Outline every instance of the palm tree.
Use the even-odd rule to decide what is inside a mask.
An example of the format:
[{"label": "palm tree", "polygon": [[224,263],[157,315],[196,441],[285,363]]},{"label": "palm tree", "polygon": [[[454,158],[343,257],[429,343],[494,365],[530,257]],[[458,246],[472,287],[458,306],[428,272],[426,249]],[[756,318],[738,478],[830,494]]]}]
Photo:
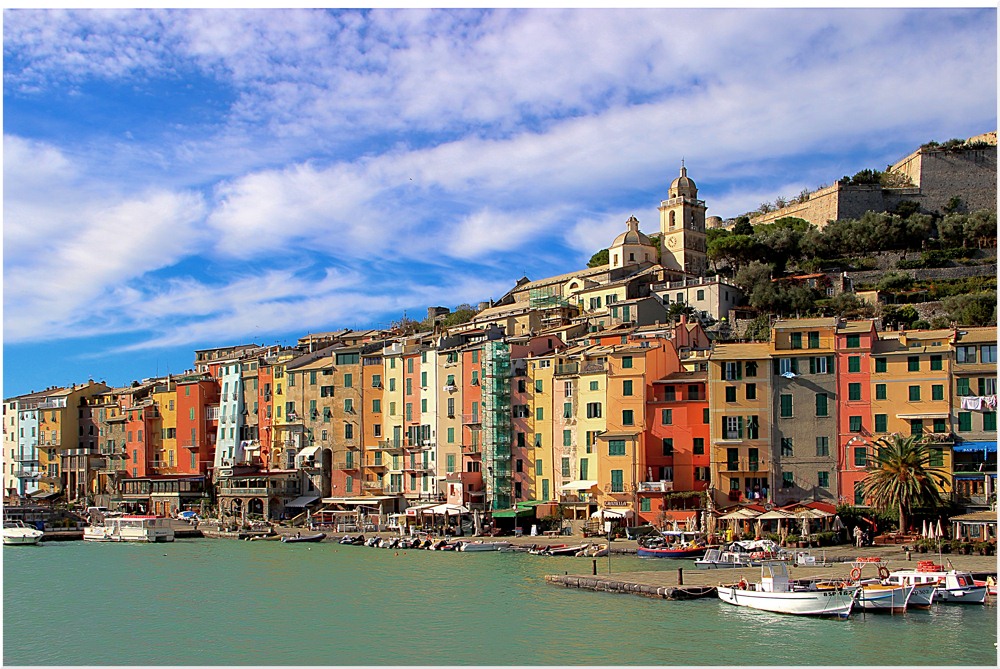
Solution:
[{"label": "palm tree", "polygon": [[945,476],[930,467],[931,452],[923,440],[922,434],[905,437],[897,433],[875,440],[876,449],[874,459],[869,461],[866,478],[862,482],[862,489],[865,496],[879,510],[898,508],[900,531],[906,531],[906,524],[911,508],[921,504],[936,506],[941,502],[940,491],[946,481]]}]

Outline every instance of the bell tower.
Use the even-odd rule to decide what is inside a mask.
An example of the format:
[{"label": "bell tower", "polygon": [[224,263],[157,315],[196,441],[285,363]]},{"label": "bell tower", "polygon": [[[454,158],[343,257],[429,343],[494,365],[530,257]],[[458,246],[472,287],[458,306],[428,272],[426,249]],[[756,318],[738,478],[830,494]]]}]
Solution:
[{"label": "bell tower", "polygon": [[697,199],[697,187],[694,181],[687,176],[687,171],[682,160],[679,177],[672,182],[667,198],[660,203],[661,264],[668,269],[678,270],[694,275],[703,276],[707,268],[705,222],[707,208],[704,201]]}]

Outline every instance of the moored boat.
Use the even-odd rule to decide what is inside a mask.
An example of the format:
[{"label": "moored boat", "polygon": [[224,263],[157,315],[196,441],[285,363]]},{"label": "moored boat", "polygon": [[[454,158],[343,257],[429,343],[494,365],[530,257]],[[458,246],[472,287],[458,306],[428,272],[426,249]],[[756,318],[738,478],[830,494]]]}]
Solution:
[{"label": "moored boat", "polygon": [[309,543],[316,542],[322,542],[326,537],[325,533],[320,532],[315,534],[307,535],[303,535],[297,534],[293,536],[286,535],[281,538],[281,543],[300,543],[305,542]]},{"label": "moored boat", "polygon": [[943,566],[929,561],[919,561],[916,570],[899,570],[891,572],[886,579],[889,583],[921,584],[935,584],[935,592],[933,601],[948,603],[983,604],[987,594],[987,586],[976,584],[970,572],[947,569]]},{"label": "moored boat", "polygon": [[30,526],[19,520],[6,520],[3,522],[2,535],[2,540],[4,545],[37,545],[44,534],[42,531]]},{"label": "moored boat", "polygon": [[894,584],[883,582],[877,579],[871,579],[860,582],[861,589],[858,596],[858,606],[868,612],[887,611],[894,613],[902,613],[906,608],[915,586],[913,585]]},{"label": "moored boat", "polygon": [[716,549],[706,549],[704,556],[695,560],[695,566],[699,569],[720,569],[754,567],[759,566],[761,562],[751,559],[747,553]]},{"label": "moored boat", "polygon": [[474,542],[466,542],[462,544],[459,550],[463,552],[476,552],[499,551],[500,549],[509,547],[511,543],[506,541],[492,542],[472,541]]},{"label": "moored boat", "polygon": [[92,525],[84,529],[82,540],[92,542],[174,542],[174,532],[169,519],[157,516],[147,515],[124,515],[119,517],[105,517],[103,524]]},{"label": "moored boat", "polygon": [[851,613],[860,586],[840,583],[823,586],[814,583],[794,584],[789,580],[786,562],[769,560],[761,565],[761,580],[757,583],[749,583],[743,579],[740,583],[717,586],[717,593],[720,600],[728,604],[772,612],[799,615],[847,618]]}]

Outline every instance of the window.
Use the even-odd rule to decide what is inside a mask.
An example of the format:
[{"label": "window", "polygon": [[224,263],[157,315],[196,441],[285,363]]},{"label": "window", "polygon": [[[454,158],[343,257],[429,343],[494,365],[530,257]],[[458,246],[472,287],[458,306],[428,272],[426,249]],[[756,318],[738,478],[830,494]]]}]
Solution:
[{"label": "window", "polygon": [[793,446],[793,438],[781,438],[780,447],[781,457],[793,457],[794,453]]},{"label": "window", "polygon": [[908,386],[908,394],[910,402],[916,402],[920,401],[920,386]]},{"label": "window", "polygon": [[757,375],[758,364],[754,361],[748,361],[745,365],[746,369],[745,369],[747,377],[756,377]]},{"label": "window", "polygon": [[535,413],[535,418],[540,421],[544,419],[544,412],[543,407],[537,407]]},{"label": "window", "polygon": [[847,335],[846,340],[846,347],[850,349],[856,348],[860,348],[860,335],[856,334]]},{"label": "window", "polygon": [[983,431],[996,431],[996,412],[995,411],[991,412],[983,412]]},{"label": "window", "polygon": [[624,440],[609,440],[609,456],[622,456],[626,454],[626,448]]},{"label": "window", "polygon": [[982,377],[978,379],[978,393],[980,396],[997,395],[997,377]]},{"label": "window", "polygon": [[622,368],[624,369],[633,368],[633,356],[622,356]]},{"label": "window", "polygon": [[943,385],[937,384],[932,385],[932,400],[944,400],[944,389]]},{"label": "window", "polygon": [[670,425],[673,423],[672,418],[672,409],[661,409],[661,425]]},{"label": "window", "polygon": [[663,438],[662,443],[662,456],[674,456],[673,443],[673,438]]},{"label": "window", "polygon": [[589,384],[589,389],[592,391],[597,391],[599,388],[599,382],[597,381],[591,381]]},{"label": "window", "polygon": [[727,471],[739,471],[739,448],[727,448]]},{"label": "window", "polygon": [[344,427],[344,439],[353,439],[353,424],[347,423]]},{"label": "window", "polygon": [[827,374],[831,372],[832,366],[832,357],[823,356],[825,357],[815,357],[809,358],[810,364],[810,374]]},{"label": "window", "polygon": [[825,457],[829,456],[829,438],[825,436],[816,437],[816,455],[819,457]]},{"label": "window", "polygon": [[956,394],[959,396],[967,396],[972,394],[970,386],[970,379],[966,377],[958,377],[956,380]]},{"label": "window", "polygon": [[910,421],[910,436],[918,436],[923,434],[923,419],[915,419]]},{"label": "window", "polygon": [[792,332],[791,335],[791,349],[802,349],[802,333],[798,332]]},{"label": "window", "polygon": [[862,389],[860,383],[850,383],[848,386],[848,401],[860,401],[862,398]]},{"label": "window", "polygon": [[536,459],[535,464],[535,475],[540,477],[543,473],[543,459]]},{"label": "window", "polygon": [[874,414],[874,429],[876,433],[887,433],[887,414]]},{"label": "window", "polygon": [[849,416],[849,432],[861,432],[862,428],[862,416]]},{"label": "window", "polygon": [[875,360],[875,373],[885,373],[887,370],[887,359],[883,357],[876,357]]},{"label": "window", "polygon": [[794,487],[794,477],[792,472],[782,472],[782,488],[789,488]]},{"label": "window", "polygon": [[745,394],[747,400],[755,400],[757,396],[756,391],[756,383],[748,383],[745,387]]},{"label": "window", "polygon": [[981,354],[981,363],[997,363],[997,346],[995,345],[983,345],[980,350]]},{"label": "window", "polygon": [[619,493],[624,492],[623,470],[611,470],[611,493]]},{"label": "window", "polygon": [[709,424],[710,422],[710,409],[705,407],[702,411],[703,420],[703,424]]},{"label": "window", "polygon": [[633,396],[633,380],[623,380],[622,392],[623,396]]},{"label": "window", "polygon": [[972,412],[958,412],[958,432],[968,432],[972,430]]},{"label": "window", "polygon": [[[379,388],[381,385],[381,374],[372,374],[372,380],[371,384],[373,388]],[[452,379],[453,382],[453,376]]]},{"label": "window", "polygon": [[455,427],[447,427],[447,443],[455,443]]},{"label": "window", "polygon": [[867,468],[867,447],[854,447],[854,466],[860,468]]},{"label": "window", "polygon": [[808,348],[815,349],[820,347],[820,341],[819,332],[808,332]]},{"label": "window", "polygon": [[848,372],[853,373],[860,373],[861,369],[861,356],[848,356]]},{"label": "window", "polygon": [[542,479],[542,501],[548,501],[550,497],[550,483],[549,479]]},{"label": "window", "polygon": [[727,386],[725,389],[725,402],[737,402],[737,396],[736,387],[732,386]]},{"label": "window", "polygon": [[854,484],[854,504],[857,506],[861,506],[865,505],[865,501],[862,482],[859,481]]},{"label": "window", "polygon": [[591,402],[593,403],[588,403],[586,408],[587,412],[587,418],[600,418],[602,415],[602,406],[600,402]]},{"label": "window", "polygon": [[647,497],[640,498],[640,512],[651,512],[651,498]]},{"label": "window", "polygon": [[564,381],[564,393],[566,397],[573,397],[573,381]]},{"label": "window", "polygon": [[941,355],[930,355],[930,369],[933,371],[941,371],[943,368],[943,361]]},{"label": "window", "polygon": [[586,434],[586,453],[593,453],[593,448],[597,441],[597,436],[599,433],[599,431],[588,431]]},{"label": "window", "polygon": [[538,393],[542,393],[543,391],[543,380],[538,379],[540,380],[535,380],[535,392]]},{"label": "window", "polygon": [[566,402],[563,406],[563,418],[572,418],[572,402]]},{"label": "window", "polygon": [[885,400],[887,397],[887,388],[886,384],[875,384],[875,400]]},{"label": "window", "polygon": [[932,432],[934,433],[941,434],[946,432],[945,420],[940,418],[934,418],[932,425]]},{"label": "window", "polygon": [[696,437],[693,440],[693,455],[704,455],[704,438]]},{"label": "window", "polygon": [[828,409],[828,395],[825,393],[816,393],[816,416],[821,417],[829,416]]},{"label": "window", "polygon": [[817,482],[819,487],[824,488],[829,488],[829,471],[820,471],[817,473],[818,477]]},{"label": "window", "polygon": [[975,363],[977,358],[975,346],[960,346],[956,348],[956,361],[959,363]]},{"label": "window", "polygon": [[[394,377],[390,377],[389,380],[388,390],[393,393],[396,389],[396,378]],[[393,360],[395,359],[390,359]]]},{"label": "window", "polygon": [[780,397],[780,417],[792,417],[793,407],[792,395],[788,394],[782,394]]},{"label": "window", "polygon": [[561,460],[561,473],[562,477],[567,479],[571,477],[571,469],[570,458],[564,456]]},{"label": "window", "polygon": [[723,439],[743,439],[743,418],[736,416],[725,416],[723,419]]},{"label": "window", "polygon": [[928,463],[930,467],[944,467],[944,456],[942,448],[931,448],[929,451],[929,456]]},{"label": "window", "polygon": [[909,356],[907,359],[907,368],[909,372],[916,372],[920,370],[919,360],[919,356]]},{"label": "window", "polygon": [[797,358],[782,358],[778,360],[778,374],[784,375],[787,374],[797,374]]},{"label": "window", "polygon": [[563,430],[563,447],[570,447],[572,444],[572,430],[566,429],[568,430]]},{"label": "window", "polygon": [[622,425],[629,426],[634,425],[634,411],[630,409],[622,410]]},{"label": "window", "polygon": [[737,380],[741,380],[742,376],[742,366],[740,362],[726,362],[724,365],[724,379],[730,381]]}]

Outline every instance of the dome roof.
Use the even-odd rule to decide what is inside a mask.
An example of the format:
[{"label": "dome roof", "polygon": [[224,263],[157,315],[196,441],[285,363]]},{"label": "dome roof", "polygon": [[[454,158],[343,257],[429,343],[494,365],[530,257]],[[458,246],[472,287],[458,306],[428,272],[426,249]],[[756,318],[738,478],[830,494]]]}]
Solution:
[{"label": "dome roof", "polygon": [[634,245],[639,245],[654,246],[652,242],[648,236],[638,230],[639,222],[633,215],[626,223],[628,229],[624,232],[617,236],[611,246]]},{"label": "dome roof", "polygon": [[688,177],[686,167],[682,166],[680,172],[680,176],[675,179],[671,184],[670,189],[670,197],[679,197],[684,196],[693,198],[697,196],[697,187],[694,181]]}]

